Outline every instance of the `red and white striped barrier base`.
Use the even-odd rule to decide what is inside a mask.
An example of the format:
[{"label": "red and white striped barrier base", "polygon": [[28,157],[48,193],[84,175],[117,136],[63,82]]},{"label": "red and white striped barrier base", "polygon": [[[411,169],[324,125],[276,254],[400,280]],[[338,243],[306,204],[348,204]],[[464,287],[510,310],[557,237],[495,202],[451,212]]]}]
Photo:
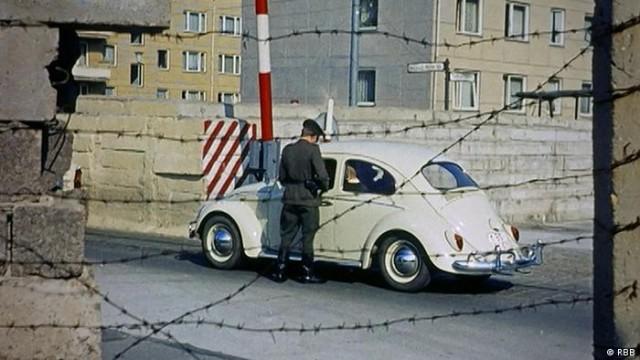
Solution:
[{"label": "red and white striped barrier base", "polygon": [[231,189],[233,189],[237,180],[242,177],[248,165],[250,144],[256,137],[256,127],[244,121],[235,119],[228,119],[215,122],[208,120],[204,121],[205,138],[202,151],[202,165],[205,182],[205,193],[206,199],[221,198]]}]

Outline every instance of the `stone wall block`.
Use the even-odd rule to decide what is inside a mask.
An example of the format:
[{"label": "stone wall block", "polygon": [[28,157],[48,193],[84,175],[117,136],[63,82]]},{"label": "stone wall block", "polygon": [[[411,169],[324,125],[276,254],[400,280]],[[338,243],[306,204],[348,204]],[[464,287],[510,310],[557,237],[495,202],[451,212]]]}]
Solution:
[{"label": "stone wall block", "polygon": [[97,360],[101,358],[101,334],[99,330],[85,327],[101,325],[100,308],[101,299],[84,286],[95,287],[95,283],[86,270],[84,275],[78,281],[74,280],[45,279],[34,277],[9,277],[2,280],[2,291],[0,291],[0,318],[4,324],[14,323],[18,325],[47,324],[81,325],[77,328],[66,328],[3,329],[0,338],[0,359],[78,359]]},{"label": "stone wall block", "polygon": [[42,131],[35,129],[20,129],[13,131],[0,132],[0,193],[9,194],[24,192],[40,192],[40,188],[36,185],[41,173],[42,163]]},{"label": "stone wall block", "polygon": [[[77,264],[84,259],[85,210],[83,206],[76,201],[54,201],[38,204],[19,204],[14,207],[13,216],[13,239],[12,248],[13,254],[12,275],[17,276],[37,275],[41,276],[62,278],[77,277],[82,273],[82,264]],[[51,261],[54,265],[46,264]]]},{"label": "stone wall block", "polygon": [[[0,28],[0,62],[5,70],[0,73],[0,102],[0,121],[8,120],[29,121],[46,121],[51,119],[55,116],[56,106],[56,92],[50,83],[46,67],[53,61],[57,54],[58,40],[58,29],[43,27],[4,27]],[[5,18],[3,10],[7,5],[6,0],[0,3],[0,20]]]}]

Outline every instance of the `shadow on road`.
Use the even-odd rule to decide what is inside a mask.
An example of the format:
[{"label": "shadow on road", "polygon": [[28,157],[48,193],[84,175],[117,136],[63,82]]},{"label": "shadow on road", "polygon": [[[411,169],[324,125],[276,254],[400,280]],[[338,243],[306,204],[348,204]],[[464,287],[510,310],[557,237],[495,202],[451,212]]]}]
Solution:
[{"label": "shadow on road", "polygon": [[[246,360],[242,358],[222,353],[199,348],[186,344],[184,348],[174,342],[153,338],[149,338],[125,354],[121,359],[132,359],[141,360],[145,359],[162,360],[191,359],[195,358],[206,360]],[[113,330],[102,330],[102,359],[113,359],[115,355],[141,337],[128,334],[124,332]],[[191,352],[194,356],[188,354]]]}]

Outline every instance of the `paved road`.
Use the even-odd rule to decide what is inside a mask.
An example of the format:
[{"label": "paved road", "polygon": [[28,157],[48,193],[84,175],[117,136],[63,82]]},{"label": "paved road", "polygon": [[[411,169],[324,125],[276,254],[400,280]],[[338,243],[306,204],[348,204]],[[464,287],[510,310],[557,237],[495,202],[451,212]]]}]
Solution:
[{"label": "paved road", "polygon": [[[254,333],[206,325],[172,325],[166,329],[193,353],[157,334],[125,354],[124,359],[458,359],[585,359],[591,357],[592,329],[591,303],[579,303],[572,306],[545,306],[532,310],[470,315],[392,325],[388,329],[331,331],[315,333]],[[398,318],[442,315],[468,311],[501,309],[555,299],[559,300],[591,296],[591,250],[565,246],[546,249],[546,264],[527,275],[495,276],[481,286],[470,287],[451,278],[440,278],[424,291],[413,295],[387,290],[369,274],[358,271],[351,272],[329,267],[322,269],[331,281],[320,285],[306,285],[291,281],[279,285],[263,277],[232,299],[185,319],[222,321],[226,324],[242,324],[246,327],[271,328],[328,325],[376,323]],[[128,263],[97,266],[95,271],[98,284],[111,300],[149,321],[167,321],[193,309],[223,298],[254,278],[262,263],[244,270],[220,271],[209,267],[200,252],[198,244],[184,240],[151,238],[122,234],[91,233],[87,236],[86,253],[89,260],[110,260],[171,250],[179,253]],[[103,331],[103,358],[109,359],[137,339],[147,334],[146,330],[118,330]],[[102,311],[104,324],[130,323],[132,320],[113,307],[103,302]],[[572,232],[583,233],[581,229],[555,229],[535,229],[548,240],[574,236]]]}]

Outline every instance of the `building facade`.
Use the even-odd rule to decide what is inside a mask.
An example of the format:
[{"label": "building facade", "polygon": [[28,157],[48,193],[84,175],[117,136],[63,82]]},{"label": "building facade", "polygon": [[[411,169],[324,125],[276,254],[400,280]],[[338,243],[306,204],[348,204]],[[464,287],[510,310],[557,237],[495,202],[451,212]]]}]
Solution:
[{"label": "building facade", "polygon": [[[514,94],[521,91],[532,91],[585,47],[589,47],[589,32],[582,30],[590,25],[594,5],[592,0],[529,1],[481,0],[329,0],[320,2],[301,0],[270,0],[271,60],[273,79],[273,98],[275,103],[325,104],[330,97],[339,105],[349,105],[350,83],[350,68],[357,57],[357,85],[350,87],[357,97],[354,106],[392,106],[440,110],[447,109],[464,112],[481,112],[509,106],[514,113],[538,113],[538,103],[532,100],[518,101]],[[591,53],[589,49],[544,86],[544,90],[587,89],[591,86]],[[257,102],[257,43],[249,36],[243,49],[242,95],[246,102]],[[577,104],[571,99],[554,101],[553,114],[572,116],[576,111],[583,116],[591,116],[591,99],[580,99]],[[246,32],[255,36],[255,2],[250,0],[243,3],[243,15]],[[360,43],[356,54],[352,53],[350,33],[355,28]],[[352,4],[359,2],[358,27],[352,27]],[[446,60],[451,72],[448,82],[441,66]],[[551,105],[543,103],[541,112],[549,113]],[[294,35],[307,30],[310,34]]]},{"label": "building facade", "polygon": [[152,98],[193,101],[236,103],[240,101],[241,47],[242,24],[240,0],[192,0],[184,1],[172,0],[171,5],[171,27],[167,30],[153,34],[79,31],[81,56],[73,70],[74,76],[79,83],[81,95],[101,95]]}]

